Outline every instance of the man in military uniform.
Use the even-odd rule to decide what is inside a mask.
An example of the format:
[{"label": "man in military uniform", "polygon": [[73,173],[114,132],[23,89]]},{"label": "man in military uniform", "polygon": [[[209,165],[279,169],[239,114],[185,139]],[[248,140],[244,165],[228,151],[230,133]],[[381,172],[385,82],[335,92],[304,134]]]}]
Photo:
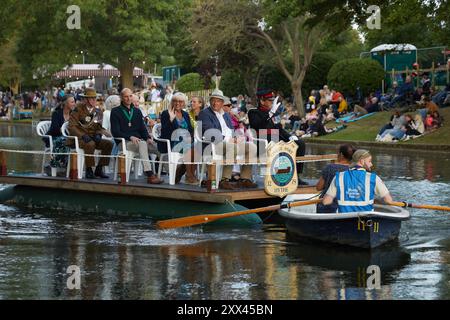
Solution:
[{"label": "man in military uniform", "polygon": [[[263,138],[268,140],[269,142],[275,139],[274,135],[279,134],[278,141],[282,141],[286,142],[293,141],[298,145],[297,156],[305,156],[305,143],[295,135],[290,135],[287,131],[283,129],[280,123],[276,121],[277,110],[279,106],[273,90],[260,90],[257,95],[259,100],[258,104],[258,108],[249,110],[248,115],[250,128],[256,131],[258,138]],[[297,174],[300,176],[303,170],[303,163],[297,163]],[[307,185],[308,183],[304,182],[299,177],[298,181],[300,185]],[[259,136],[264,133],[268,134],[265,136]]]},{"label": "man in military uniform", "polygon": [[102,127],[103,112],[96,106],[96,101],[97,95],[94,88],[86,88],[85,93],[81,96],[82,100],[70,114],[69,124],[68,128],[71,135],[78,137],[80,146],[85,152],[86,179],[105,178],[109,178],[103,172],[103,166],[109,166],[109,157],[101,157],[99,161],[94,173],[95,160],[93,156],[95,150],[101,150],[101,155],[110,155],[114,144],[110,141],[102,139],[102,134],[106,132]]}]

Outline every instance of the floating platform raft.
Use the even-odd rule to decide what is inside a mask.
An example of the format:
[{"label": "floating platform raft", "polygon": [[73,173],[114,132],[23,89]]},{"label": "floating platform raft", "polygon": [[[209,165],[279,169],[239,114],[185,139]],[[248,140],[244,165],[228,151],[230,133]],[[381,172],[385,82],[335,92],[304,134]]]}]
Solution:
[{"label": "floating platform raft", "polygon": [[[66,178],[41,176],[41,174],[21,175],[0,176],[0,183],[12,185],[0,191],[0,201],[17,205],[35,208],[44,208],[91,213],[99,213],[146,216],[156,220],[211,213],[223,213],[261,206],[262,203],[280,203],[281,199],[267,195],[264,190],[262,180],[258,182],[258,188],[237,190],[215,190],[215,192],[208,192],[206,188],[184,184],[170,185],[166,183],[158,185],[147,184],[145,179],[133,180],[126,184],[120,184],[112,179],[78,180],[71,180]],[[242,226],[258,225],[263,222],[257,214],[251,214],[234,218],[220,220],[211,224]],[[296,194],[309,194],[315,192],[315,186],[302,186],[297,189]]]}]

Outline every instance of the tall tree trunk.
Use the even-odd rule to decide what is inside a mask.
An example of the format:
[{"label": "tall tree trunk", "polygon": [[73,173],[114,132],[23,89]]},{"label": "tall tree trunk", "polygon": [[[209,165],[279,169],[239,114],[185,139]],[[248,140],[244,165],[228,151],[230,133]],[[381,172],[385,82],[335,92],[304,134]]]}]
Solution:
[{"label": "tall tree trunk", "polygon": [[10,88],[12,91],[13,95],[17,95],[19,92],[19,79],[17,78],[13,79],[12,78],[10,84]]},{"label": "tall tree trunk", "polygon": [[254,100],[256,101],[256,95],[259,83],[260,76],[262,72],[263,68],[261,67],[257,69],[256,76],[255,75],[255,70],[253,69],[246,70],[244,74],[244,84],[247,90],[248,95]]},{"label": "tall tree trunk", "polygon": [[294,104],[298,111],[299,117],[303,118],[306,114],[303,102],[303,98],[302,89],[303,81],[305,78],[306,73],[306,69],[304,67],[303,69],[295,71],[296,77],[292,79],[291,83],[292,93],[294,97]]},{"label": "tall tree trunk", "polygon": [[134,65],[132,61],[127,57],[122,57],[120,58],[119,59],[119,70],[121,75],[120,82],[122,86],[122,90],[124,88],[129,88],[129,89],[133,90],[133,73]]},{"label": "tall tree trunk", "polygon": [[305,110],[303,101],[302,90],[302,81],[293,81],[291,84],[292,91],[294,98],[294,103],[298,111],[299,115],[301,118],[305,117]]}]

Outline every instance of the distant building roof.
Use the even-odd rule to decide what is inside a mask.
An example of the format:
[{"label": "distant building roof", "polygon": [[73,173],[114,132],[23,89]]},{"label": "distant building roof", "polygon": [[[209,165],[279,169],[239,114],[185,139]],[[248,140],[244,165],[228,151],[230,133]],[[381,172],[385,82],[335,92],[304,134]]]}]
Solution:
[{"label": "distant building roof", "polygon": [[408,44],[382,44],[372,49],[370,52],[389,51],[402,51],[417,50],[417,49],[414,45]]},{"label": "distant building roof", "polygon": [[[66,67],[62,70],[54,74],[54,77],[59,78],[77,78],[90,77],[116,77],[120,76],[120,71],[112,65],[106,64],[74,64]],[[145,70],[135,67],[133,71],[133,76],[143,76]]]}]

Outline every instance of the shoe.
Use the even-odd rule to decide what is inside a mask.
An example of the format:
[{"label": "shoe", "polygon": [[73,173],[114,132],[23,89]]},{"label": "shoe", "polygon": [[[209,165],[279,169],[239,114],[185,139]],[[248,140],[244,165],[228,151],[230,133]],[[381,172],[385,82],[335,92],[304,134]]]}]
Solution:
[{"label": "shoe", "polygon": [[237,189],[237,186],[232,182],[228,179],[222,179],[224,180],[220,181],[219,186],[220,189],[230,190],[234,190]]},{"label": "shoe", "polygon": [[152,176],[148,176],[147,181],[148,184],[159,184],[163,183],[163,180],[161,180],[156,176],[158,175],[150,175]]},{"label": "shoe", "polygon": [[257,188],[257,184],[248,179],[239,179],[239,180],[237,184],[239,188]]},{"label": "shoe", "polygon": [[86,170],[85,178],[88,179],[96,179],[96,178],[93,171],[91,167],[87,167]]},{"label": "shoe", "polygon": [[199,180],[195,179],[190,179],[186,178],[184,183],[188,185],[199,185]]},{"label": "shoe", "polygon": [[304,186],[309,185],[309,183],[302,180],[303,179],[298,178],[298,185],[306,185]]},{"label": "shoe", "polygon": [[182,177],[186,172],[186,165],[182,164],[177,166],[176,173],[175,183],[178,184],[180,183]]},{"label": "shoe", "polygon": [[97,166],[95,170],[95,171],[94,175],[99,178],[103,179],[107,179],[110,177],[106,175],[103,172],[103,167],[99,166]]}]

